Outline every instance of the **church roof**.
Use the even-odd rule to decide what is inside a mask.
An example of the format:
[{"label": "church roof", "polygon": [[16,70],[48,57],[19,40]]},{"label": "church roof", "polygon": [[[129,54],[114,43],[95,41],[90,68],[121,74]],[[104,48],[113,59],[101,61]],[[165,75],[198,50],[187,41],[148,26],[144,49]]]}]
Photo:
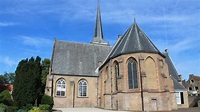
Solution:
[{"label": "church roof", "polygon": [[182,85],[172,76],[171,77],[174,83],[174,87],[175,91],[187,91],[187,89]]},{"label": "church roof", "polygon": [[108,54],[111,49],[111,47],[110,46],[106,46],[91,44],[77,43],[71,42],[55,41],[54,46],[52,58],[52,68],[51,73],[56,75],[71,75],[90,76],[97,76],[99,75],[95,73],[95,71],[97,68],[100,61],[102,62]]},{"label": "church roof", "polygon": [[110,44],[108,42],[107,44],[104,40],[103,33],[102,25],[101,16],[100,7],[100,3],[98,0],[97,12],[95,25],[94,36],[91,42],[93,44],[108,45]]},{"label": "church roof", "polygon": [[160,52],[147,36],[139,27],[135,21],[134,22],[128,29],[125,33],[117,42],[113,48],[107,59],[107,62],[110,59],[114,58],[123,54],[136,53],[141,53],[139,52],[148,53],[157,53],[163,56]]},{"label": "church roof", "polygon": [[164,54],[166,58],[165,59],[166,63],[168,64],[169,74],[178,81],[180,81],[180,79],[178,75],[178,73],[170,57],[166,51],[165,53],[162,54]]},{"label": "church roof", "polygon": [[167,51],[167,49],[165,53],[162,54],[165,55],[165,60],[168,65],[169,73],[171,77],[172,78],[174,83],[174,87],[175,91],[185,91],[188,89],[185,89],[185,87],[179,83],[181,80],[178,75],[178,73],[169,55]]}]

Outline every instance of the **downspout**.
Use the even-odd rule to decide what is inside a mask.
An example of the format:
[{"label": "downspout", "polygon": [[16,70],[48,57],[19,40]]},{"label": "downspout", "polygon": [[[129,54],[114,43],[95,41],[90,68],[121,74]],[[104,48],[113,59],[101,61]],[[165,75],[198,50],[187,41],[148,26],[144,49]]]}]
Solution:
[{"label": "downspout", "polygon": [[73,85],[73,98],[72,96],[73,100],[72,98],[73,102],[73,109],[75,106],[75,85],[74,81],[72,81]]},{"label": "downspout", "polygon": [[140,80],[141,84],[140,82],[141,86],[141,93],[142,107],[142,111],[144,111],[144,102],[143,89],[143,83],[142,76],[143,72],[141,68],[141,61],[145,59],[141,58],[139,60],[140,64],[139,62],[140,74]]},{"label": "downspout", "polygon": [[54,86],[53,88],[54,80],[54,75],[51,74],[52,72],[53,59],[54,55],[55,47],[56,42],[56,38],[54,38],[54,40],[53,51],[51,60],[50,65],[49,75],[52,75],[51,79],[52,77],[51,82],[52,80],[51,89],[51,95],[53,98],[53,92]]}]

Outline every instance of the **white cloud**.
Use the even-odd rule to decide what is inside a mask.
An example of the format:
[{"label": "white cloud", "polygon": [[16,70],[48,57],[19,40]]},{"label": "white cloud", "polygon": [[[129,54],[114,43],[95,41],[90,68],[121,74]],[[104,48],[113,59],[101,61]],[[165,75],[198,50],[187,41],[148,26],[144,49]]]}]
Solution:
[{"label": "white cloud", "polygon": [[20,40],[24,43],[23,44],[32,46],[37,47],[41,47],[42,46],[43,47],[52,45],[52,40],[44,38],[34,37],[24,36],[20,36]]},{"label": "white cloud", "polygon": [[200,44],[200,38],[185,38],[181,40],[180,40],[176,43],[175,44],[171,44],[169,50],[170,48],[172,52],[173,50],[174,53],[178,53],[182,52],[186,50],[194,49],[198,49]]},{"label": "white cloud", "polygon": [[0,56],[0,62],[4,64],[9,67],[10,67],[17,64],[17,62],[11,59],[9,58],[11,57],[5,56]]},{"label": "white cloud", "polygon": [[0,22],[0,27],[7,26],[11,26],[16,25],[16,23],[8,22]]}]

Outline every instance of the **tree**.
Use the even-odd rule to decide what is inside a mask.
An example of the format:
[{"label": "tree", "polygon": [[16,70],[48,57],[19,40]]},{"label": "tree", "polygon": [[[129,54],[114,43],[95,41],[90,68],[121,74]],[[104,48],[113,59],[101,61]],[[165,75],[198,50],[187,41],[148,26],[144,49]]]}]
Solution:
[{"label": "tree", "polygon": [[15,73],[9,73],[5,72],[4,75],[5,79],[6,77],[7,83],[12,84],[14,83]]},{"label": "tree", "polygon": [[8,82],[5,76],[4,75],[0,75],[0,85],[7,84]]},{"label": "tree", "polygon": [[38,98],[41,93],[41,74],[42,70],[41,65],[40,63],[41,59],[38,55],[35,60],[32,56],[29,60],[27,59],[21,60],[18,65],[16,70],[15,73],[16,74],[14,83],[13,98],[16,103],[18,107],[22,107],[26,105],[26,104],[30,104],[34,105],[35,102]]},{"label": "tree", "polygon": [[6,89],[6,85],[4,85],[8,83],[6,77],[2,75],[0,75],[0,92],[1,92]]},{"label": "tree", "polygon": [[42,62],[42,72],[41,76],[42,84],[42,93],[44,94],[46,83],[46,78],[49,73],[50,61],[50,59],[45,58]]}]

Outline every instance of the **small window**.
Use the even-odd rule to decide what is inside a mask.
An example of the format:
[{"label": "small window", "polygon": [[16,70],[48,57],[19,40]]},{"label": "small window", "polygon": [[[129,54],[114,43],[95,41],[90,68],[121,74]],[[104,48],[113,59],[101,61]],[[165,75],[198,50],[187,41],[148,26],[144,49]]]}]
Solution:
[{"label": "small window", "polygon": [[79,97],[87,97],[87,84],[86,80],[80,80],[79,83]]},{"label": "small window", "polygon": [[190,80],[190,84],[193,84],[194,82],[194,80]]},{"label": "small window", "polygon": [[192,87],[189,87],[190,92],[192,89]]},{"label": "small window", "polygon": [[184,97],[183,92],[180,92],[181,100],[181,104],[184,104]]},{"label": "small window", "polygon": [[176,100],[177,104],[184,104],[184,99],[183,92],[178,92],[174,95],[176,95]]},{"label": "small window", "polygon": [[195,89],[197,91],[200,89],[196,86]]},{"label": "small window", "polygon": [[56,96],[65,96],[66,85],[64,84],[66,84],[64,79],[60,79],[57,81],[57,84],[56,88],[57,86],[56,91]]}]

